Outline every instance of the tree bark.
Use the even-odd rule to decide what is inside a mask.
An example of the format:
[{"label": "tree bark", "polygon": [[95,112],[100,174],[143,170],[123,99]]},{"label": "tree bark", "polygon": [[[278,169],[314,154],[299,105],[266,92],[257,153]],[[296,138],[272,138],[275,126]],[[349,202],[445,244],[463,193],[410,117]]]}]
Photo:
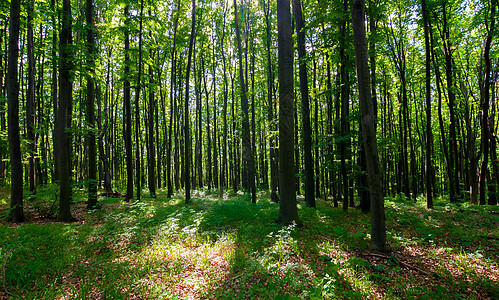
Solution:
[{"label": "tree bark", "polygon": [[[149,100],[148,107],[149,105],[148,114],[148,157],[147,155],[148,163],[148,185],[151,198],[156,198],[156,174],[155,170],[156,164],[155,140],[154,133],[155,132],[154,125],[154,118],[156,110],[155,100],[154,83],[153,69],[151,65],[149,65]],[[150,49],[150,53],[149,53],[151,61],[154,62],[154,54],[153,49]],[[159,123],[155,125],[159,127]]]},{"label": "tree bark", "polygon": [[241,100],[243,115],[243,145],[244,143],[243,153],[245,168],[247,171],[246,177],[248,181],[247,184],[250,194],[251,192],[252,203],[256,203],[255,173],[255,169],[254,156],[253,151],[251,145],[251,137],[249,121],[249,108],[246,90],[245,78],[244,77],[242,59],[241,43],[241,39],[239,29],[238,13],[237,4],[236,0],[234,0],[235,26],[238,48],[239,71],[241,95],[242,99]]},{"label": "tree bark", "polygon": [[279,170],[280,193],[281,197],[280,202],[280,207],[277,222],[286,225],[294,223],[300,224],[296,203],[296,192],[294,166],[294,121],[293,110],[294,102],[293,73],[293,44],[290,5],[289,0],[277,0],[278,41],[278,58],[279,66],[278,70],[279,82],[279,158],[280,165]]},{"label": "tree bark", "polygon": [[195,31],[195,25],[196,20],[195,16],[196,8],[196,0],[192,0],[192,12],[191,14],[192,18],[189,48],[188,60],[185,79],[186,81],[186,89],[184,107],[184,158],[183,156],[184,171],[185,202],[189,203],[191,199],[191,180],[190,176],[191,148],[190,132],[189,117],[189,89],[190,85],[189,78],[191,68],[192,58],[192,53],[194,45],[196,32]]},{"label": "tree bark", "polygon": [[422,15],[424,28],[425,50],[425,71],[426,95],[425,93],[426,101],[426,153],[425,160],[426,186],[427,208],[429,209],[433,208],[432,179],[433,168],[432,167],[432,154],[433,142],[431,122],[431,54],[430,50],[428,20],[427,11],[426,0],[421,0],[422,6]]},{"label": "tree bark", "polygon": [[95,66],[94,58],[95,54],[94,37],[93,8],[93,0],[86,0],[86,14],[87,36],[87,76],[86,80],[87,86],[86,105],[87,123],[89,128],[87,137],[88,165],[88,196],[87,209],[94,209],[97,204],[97,183],[96,168],[97,164],[96,155],[95,126],[95,115],[94,108],[95,98],[94,75],[94,64]]},{"label": "tree bark", "polygon": [[59,75],[59,100],[57,124],[56,123],[57,133],[57,151],[59,160],[60,202],[59,213],[58,218],[62,221],[73,221],[74,219],[71,214],[70,205],[72,190],[71,184],[72,180],[72,169],[71,164],[72,140],[71,133],[67,130],[71,127],[72,111],[72,77],[71,73],[73,69],[72,36],[72,25],[71,4],[71,0],[63,0],[62,23],[60,34],[60,52]]},{"label": "tree bark", "polygon": [[136,150],[135,155],[136,192],[136,196],[135,200],[139,202],[141,198],[142,182],[141,159],[141,155],[142,151],[139,151],[141,143],[140,134],[140,130],[141,126],[140,121],[140,96],[141,88],[142,66],[142,44],[143,18],[143,14],[144,0],[141,0],[140,5],[139,36],[138,53],[139,51],[138,63],[138,67],[137,82],[135,92],[135,145]]},{"label": "tree bark", "polygon": [[293,11],[297,35],[297,39],[299,63],[300,89],[301,93],[302,126],[303,140],[305,184],[305,199],[307,207],[315,207],[314,170],[312,155],[312,131],[310,121],[309,94],[306,58],[304,23],[302,12],[301,1],[299,0],[293,0]]},{"label": "tree bark", "polygon": [[171,166],[172,138],[174,114],[174,102],[173,93],[175,84],[176,74],[176,67],[175,69],[176,57],[175,55],[176,47],[177,31],[178,25],[180,4],[180,0],[179,0],[176,6],[177,10],[175,18],[174,25],[173,45],[171,55],[170,90],[170,117],[169,126],[167,156],[167,197],[172,197],[173,193],[173,188],[171,172]]},{"label": "tree bark", "polygon": [[278,165],[278,149],[277,140],[274,132],[277,132],[274,108],[274,75],[271,57],[271,43],[270,22],[269,18],[270,12],[270,3],[263,1],[266,24],[266,37],[267,69],[267,82],[268,112],[268,119],[271,132],[269,139],[269,149],[270,171],[271,201],[277,203],[279,199],[277,194],[279,181],[278,174],[279,174]]},{"label": "tree bark", "polygon": [[28,13],[27,18],[27,48],[28,70],[28,86],[26,104],[26,135],[29,142],[28,148],[29,154],[28,160],[29,170],[29,188],[30,192],[34,193],[36,189],[36,170],[35,166],[36,146],[35,131],[36,133],[35,122],[35,111],[36,107],[35,98],[35,60],[34,53],[33,30],[34,0],[29,0],[27,4],[27,9]]},{"label": "tree bark", "polygon": [[363,139],[366,155],[368,174],[369,187],[371,199],[371,248],[375,251],[384,251],[386,244],[386,234],[383,193],[382,187],[381,176],[377,146],[376,131],[374,120],[375,113],[371,96],[369,74],[369,70],[367,60],[367,51],[365,27],[365,0],[354,0],[352,12],[352,20],[354,35],[354,43],[357,71],[357,75],[359,94],[359,100],[362,119],[361,124],[364,139]]},{"label": "tree bark", "polygon": [[11,209],[9,215],[9,220],[16,222],[24,222],[25,219],[23,209],[23,171],[21,159],[19,120],[19,94],[18,69],[18,62],[19,48],[18,48],[20,20],[20,0],[11,0],[10,11],[9,39],[8,52],[7,90],[8,104],[8,132],[9,148],[11,171]]},{"label": "tree bark", "polygon": [[[349,182],[346,163],[348,154],[347,154],[350,143],[350,127],[347,119],[349,114],[349,102],[348,73],[346,67],[347,63],[346,50],[346,29],[347,25],[345,19],[340,28],[341,37],[340,48],[340,59],[341,63],[340,68],[340,80],[341,102],[341,113],[340,122],[341,140],[339,144],[341,164],[341,172],[343,183],[343,205],[342,207],[344,211],[348,211],[349,195]],[[348,11],[348,1],[344,0],[344,14],[346,15]]]},{"label": "tree bark", "polygon": [[133,197],[133,174],[132,139],[132,130],[130,90],[130,84],[129,80],[130,74],[130,50],[129,45],[130,41],[129,34],[129,24],[130,20],[129,13],[129,3],[125,7],[125,42],[124,83],[124,95],[123,99],[124,103],[124,140],[126,155],[127,183],[127,190],[125,198],[125,201],[130,201]]},{"label": "tree bark", "polygon": [[486,180],[488,173],[488,165],[490,141],[489,117],[490,99],[491,64],[490,53],[491,44],[493,36],[493,32],[495,24],[495,19],[496,1],[492,0],[491,3],[490,14],[491,22],[488,31],[484,51],[484,55],[485,67],[483,84],[481,92],[481,108],[482,112],[481,119],[481,145],[482,161],[479,184],[479,205],[486,205]]}]

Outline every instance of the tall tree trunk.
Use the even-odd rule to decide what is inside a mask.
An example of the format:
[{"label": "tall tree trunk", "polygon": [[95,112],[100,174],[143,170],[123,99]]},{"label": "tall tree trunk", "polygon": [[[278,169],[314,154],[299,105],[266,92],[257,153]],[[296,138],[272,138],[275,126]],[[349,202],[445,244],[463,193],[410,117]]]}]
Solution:
[{"label": "tall tree trunk", "polygon": [[[194,75],[195,87],[196,109],[196,113],[195,120],[196,118],[195,137],[195,174],[194,179],[196,182],[192,185],[202,188],[204,184],[203,181],[203,163],[202,158],[203,154],[202,147],[202,109],[201,105],[202,91],[202,80],[203,76],[201,67],[198,68],[196,58],[194,52],[194,69],[193,71]],[[201,52],[203,48],[203,43],[201,43]]]},{"label": "tall tree trunk", "polygon": [[94,39],[93,6],[93,0],[86,0],[86,14],[87,36],[87,76],[86,81],[87,85],[86,106],[87,122],[89,129],[87,138],[88,154],[88,196],[87,209],[95,209],[97,202],[97,198],[96,157],[95,124],[95,118],[94,107],[95,99],[94,76],[94,69],[95,61],[94,63],[95,52]]},{"label": "tall tree trunk", "polygon": [[190,169],[191,155],[191,142],[190,137],[189,114],[189,89],[190,85],[189,78],[192,60],[192,53],[194,45],[196,32],[195,31],[195,25],[196,20],[195,16],[196,8],[196,0],[192,0],[192,12],[191,14],[192,18],[189,48],[188,60],[185,79],[186,81],[186,90],[184,106],[184,158],[183,156],[184,167],[185,199],[186,203],[189,203],[191,199],[191,177]]},{"label": "tall tree trunk", "polygon": [[70,207],[70,203],[72,191],[71,183],[72,179],[71,157],[72,147],[72,141],[71,133],[67,131],[71,127],[72,111],[72,77],[71,73],[73,69],[72,36],[72,27],[71,4],[71,0],[63,0],[62,23],[60,37],[59,90],[59,96],[58,115],[56,127],[57,129],[57,151],[59,159],[60,193],[60,201],[59,214],[58,218],[62,221],[73,221],[74,219],[71,214]]},{"label": "tall tree trunk", "polygon": [[247,185],[252,197],[252,203],[256,203],[255,173],[255,169],[254,156],[251,145],[251,136],[249,122],[249,108],[246,90],[245,78],[244,77],[242,59],[241,43],[241,39],[239,29],[238,13],[237,4],[236,0],[234,0],[235,26],[238,48],[239,71],[241,94],[242,99],[241,101],[243,113],[243,153],[245,169],[247,170]]},{"label": "tall tree trunk", "polygon": [[[151,197],[154,198],[156,197],[156,172],[155,174],[156,160],[154,131],[154,118],[156,110],[155,100],[154,83],[153,69],[151,65],[149,65],[149,97],[148,124],[148,157],[148,185]],[[150,49],[150,53],[149,53],[151,61],[154,62],[154,54],[153,49]],[[159,123],[155,125],[159,127]]]},{"label": "tall tree trunk", "polygon": [[[210,118],[209,93],[207,86],[207,76],[205,67],[205,63],[203,53],[201,53],[201,64],[202,72],[203,88],[205,92],[206,114],[206,122],[207,144],[206,156],[207,158],[207,182],[208,190],[211,190],[212,186],[213,177],[212,176],[213,172],[212,167],[212,147],[211,132],[210,128],[211,126],[210,122],[211,122]],[[215,101],[212,105],[215,106]]]},{"label": "tall tree trunk", "polygon": [[316,98],[314,102],[315,103],[314,108],[314,123],[315,145],[316,143],[314,161],[315,167],[315,171],[319,173],[315,177],[315,195],[313,196],[320,197],[320,175],[319,162],[320,161],[319,150],[319,119],[318,115],[319,99],[317,91],[316,83],[317,81],[316,77],[317,71],[317,64],[316,59],[314,54],[313,65],[313,85],[314,97]]},{"label": "tall tree trunk", "polygon": [[[149,78],[149,87],[148,94],[149,98],[148,105],[148,128],[147,132],[148,138],[147,137],[148,147],[147,151],[148,185],[149,190],[151,198],[156,198],[156,187],[157,183],[156,178],[160,179],[160,169],[156,169],[156,159],[155,136],[155,129],[154,125],[156,120],[156,127],[159,128],[160,126],[156,117],[157,115],[157,107],[155,97],[154,84],[155,86],[154,78],[154,74],[153,70],[152,63],[150,63],[148,68]],[[155,62],[154,50],[151,47],[149,50],[149,57],[150,61]],[[152,41],[152,32],[149,32],[149,37]],[[152,13],[149,9],[149,16],[152,17]],[[158,157],[158,161],[160,160]],[[159,140],[159,134],[158,137]]]},{"label": "tall tree trunk", "polygon": [[130,49],[129,45],[130,41],[129,34],[129,24],[130,20],[129,13],[129,4],[127,4],[125,8],[125,54],[124,95],[123,99],[124,103],[124,116],[125,120],[124,125],[124,140],[126,155],[127,183],[127,190],[125,198],[125,201],[130,201],[133,197],[133,174],[132,139],[132,125],[130,91],[131,88],[129,79],[130,75]]},{"label": "tall tree trunk", "polygon": [[[58,100],[58,80],[57,71],[58,67],[57,50],[57,27],[56,17],[58,10],[55,3],[55,0],[51,0],[51,4],[52,30],[52,45],[51,49],[52,63],[52,75],[51,94],[53,109],[54,120],[54,124],[57,124]],[[56,148],[57,149],[56,129],[54,125],[53,137],[53,151],[54,167],[53,171],[52,182],[55,182],[59,180],[58,159]]]},{"label": "tall tree trunk", "polygon": [[[4,27],[0,32],[0,49],[3,49],[0,52],[0,96],[3,98],[0,101],[0,130],[4,132],[7,130],[6,119],[6,107],[7,103],[5,102],[7,98],[6,96],[5,73],[6,73],[5,68],[6,64],[3,62],[9,60],[6,59],[8,50],[1,47],[5,44],[3,39],[7,40],[7,29],[9,25],[8,22],[5,22]],[[5,185],[6,173],[6,162],[4,161],[5,155],[0,155],[0,185]],[[7,48],[8,46],[4,47]]]},{"label": "tall tree trunk", "polygon": [[490,26],[488,29],[486,41],[484,49],[484,55],[485,67],[483,83],[480,95],[481,95],[481,109],[482,113],[481,118],[481,144],[482,162],[480,174],[479,189],[479,205],[486,205],[486,180],[488,173],[488,165],[490,138],[489,118],[490,96],[491,66],[490,51],[495,21],[496,1],[491,1],[490,16],[491,21]]},{"label": "tall tree trunk", "polygon": [[381,171],[380,167],[377,147],[376,132],[374,120],[375,113],[371,96],[369,74],[369,70],[367,60],[367,50],[365,28],[365,17],[364,13],[365,9],[365,0],[354,0],[352,12],[352,20],[354,35],[354,42],[359,94],[359,100],[362,119],[361,124],[363,135],[363,139],[366,155],[368,174],[369,187],[371,198],[371,248],[375,251],[384,251],[386,244],[386,234],[383,193],[381,178]]},{"label": "tall tree trunk", "polygon": [[140,121],[140,96],[141,86],[142,64],[142,46],[143,16],[143,4],[144,0],[141,0],[140,4],[139,35],[139,39],[138,50],[139,54],[138,61],[138,66],[137,83],[135,91],[135,150],[136,148],[135,157],[136,191],[136,201],[140,201],[141,197],[142,181],[141,160],[140,141],[140,130],[141,126]]},{"label": "tall tree trunk", "polygon": [[[277,131],[274,108],[274,75],[271,57],[271,43],[270,22],[269,18],[270,12],[270,3],[263,1],[266,24],[266,43],[267,65],[267,86],[268,108],[268,118],[270,130],[273,132]],[[270,169],[271,201],[277,203],[279,200],[277,193],[279,181],[278,174],[279,174],[278,167],[278,156],[277,147],[278,149],[277,140],[275,134],[271,133],[269,139],[269,151]]]},{"label": "tall tree trunk", "polygon": [[7,88],[8,106],[8,131],[9,149],[11,169],[11,201],[9,219],[14,222],[24,222],[25,219],[23,209],[23,171],[21,159],[19,120],[19,94],[18,69],[18,56],[19,48],[18,48],[20,20],[20,1],[16,0],[11,0],[10,11],[9,39],[8,54]]},{"label": "tall tree trunk", "polygon": [[[349,182],[346,163],[348,154],[347,153],[350,144],[349,129],[349,124],[347,120],[349,113],[349,99],[348,76],[346,68],[347,63],[346,50],[346,31],[347,23],[346,25],[346,18],[340,28],[340,31],[342,38],[340,49],[340,59],[341,63],[340,70],[340,78],[341,82],[340,86],[341,96],[341,116],[340,120],[341,140],[339,144],[340,149],[341,167],[341,172],[343,183],[343,209],[345,212],[348,208],[349,198]],[[344,0],[344,14],[348,14],[348,0]]]},{"label": "tall tree trunk", "polygon": [[294,167],[294,123],[293,108],[294,104],[293,71],[293,44],[290,5],[289,0],[277,0],[278,39],[279,85],[279,159],[280,165],[279,170],[280,192],[281,197],[279,213],[277,221],[282,224],[288,225],[294,222],[300,223],[296,204],[296,193]]},{"label": "tall tree trunk", "polygon": [[425,67],[426,73],[425,75],[426,89],[426,152],[425,161],[426,185],[427,207],[428,209],[433,208],[432,179],[433,168],[432,167],[432,152],[433,144],[431,114],[431,57],[428,27],[428,20],[427,11],[426,0],[421,0],[422,6],[422,15],[424,28],[425,50]]},{"label": "tall tree trunk", "polygon": [[[175,116],[174,113],[174,102],[175,102],[173,93],[175,84],[176,74],[176,67],[175,69],[176,57],[175,53],[176,51],[176,42],[178,23],[179,18],[180,0],[179,0],[177,4],[177,10],[175,18],[174,25],[173,45],[171,55],[170,90],[170,117],[169,126],[167,156],[167,197],[172,197],[173,193],[173,188],[171,172],[171,161],[172,143],[173,121]],[[178,146],[176,143],[176,149]]]},{"label": "tall tree trunk", "polygon": [[447,16],[446,1],[443,4],[443,33],[442,37],[444,45],[445,64],[448,102],[450,119],[449,134],[449,159],[448,163],[450,171],[449,174],[452,178],[449,183],[453,185],[450,189],[451,193],[450,198],[450,202],[456,202],[460,196],[459,171],[459,154],[457,150],[457,137],[456,130],[457,122],[455,114],[455,104],[456,96],[454,90],[454,83],[453,78],[454,66],[452,56],[453,47],[450,44],[450,30],[447,23]]},{"label": "tall tree trunk", "polygon": [[297,39],[299,62],[300,88],[301,94],[302,124],[304,159],[305,187],[305,199],[307,207],[315,207],[314,170],[312,155],[312,131],[310,123],[309,93],[308,84],[308,79],[306,57],[304,23],[302,12],[301,1],[299,0],[293,0],[293,11],[297,35]]},{"label": "tall tree trunk", "polygon": [[[219,184],[219,159],[218,155],[219,148],[217,123],[218,107],[217,103],[216,82],[216,72],[215,74],[216,67],[215,48],[216,40],[216,36],[214,32],[212,43],[213,41],[212,54],[212,73],[213,79],[212,83],[213,93],[213,184],[215,188],[219,188],[222,184]],[[210,131],[208,129],[208,134]],[[208,113],[208,107],[207,110]]]},{"label": "tall tree trunk", "polygon": [[[113,124],[113,121],[109,122],[108,110],[109,104],[107,103],[112,102],[112,90],[110,95],[109,89],[110,81],[110,61],[111,51],[108,51],[107,71],[106,78],[106,89],[104,99],[104,124],[102,124],[101,111],[101,106],[97,96],[98,114],[97,123],[99,132],[98,139],[99,154],[102,162],[103,167],[104,179],[104,188],[108,193],[112,193],[112,188],[110,159],[109,123]],[[99,95],[99,90],[97,85],[97,95]],[[111,103],[111,116],[112,114],[112,109],[113,105]]]},{"label": "tall tree trunk", "polygon": [[29,143],[28,149],[29,153],[28,161],[29,167],[29,188],[32,193],[34,193],[36,188],[36,179],[35,158],[36,154],[35,123],[35,62],[34,52],[33,31],[34,0],[29,0],[27,7],[28,12],[27,19],[27,48],[28,70],[28,85],[26,107],[26,123],[27,139]]},{"label": "tall tree trunk", "polygon": [[[495,132],[495,120],[492,115],[489,119],[490,157],[492,167],[492,171],[490,174],[491,179],[488,183],[489,190],[488,195],[488,205],[498,205],[499,190],[499,186],[498,182],[499,178],[499,170],[497,154],[497,136]],[[492,97],[491,101],[492,105],[491,109],[492,113],[496,112],[495,87],[495,83],[492,83]],[[497,0],[495,4],[497,7]]]},{"label": "tall tree trunk", "polygon": [[220,195],[222,198],[224,193],[224,188],[227,188],[230,181],[226,181],[226,176],[230,178],[228,170],[227,151],[228,144],[227,141],[228,130],[227,117],[228,88],[227,70],[225,54],[224,47],[224,43],[226,24],[226,7],[224,7],[224,17],[222,31],[222,35],[220,43],[223,65],[223,76],[224,88],[223,113],[223,122],[224,126],[223,133],[223,153],[221,174]]}]

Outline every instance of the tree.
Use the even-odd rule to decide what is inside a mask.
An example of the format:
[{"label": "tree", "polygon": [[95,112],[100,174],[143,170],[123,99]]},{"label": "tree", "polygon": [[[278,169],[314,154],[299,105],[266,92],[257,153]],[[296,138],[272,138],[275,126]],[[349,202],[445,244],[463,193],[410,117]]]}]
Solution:
[{"label": "tree", "polygon": [[433,144],[431,123],[431,57],[428,28],[428,15],[427,11],[426,0],[421,0],[422,8],[422,14],[424,30],[425,50],[425,81],[426,95],[425,93],[426,101],[426,158],[425,156],[426,185],[427,208],[433,208],[433,203],[432,186],[431,184],[433,168],[432,167],[432,152]]},{"label": "tree", "polygon": [[384,251],[386,244],[386,235],[383,192],[382,188],[381,175],[377,146],[376,131],[374,120],[374,108],[371,96],[370,86],[369,71],[367,60],[367,49],[365,27],[365,0],[354,0],[352,12],[352,20],[354,35],[355,56],[356,60],[358,88],[359,90],[359,100],[361,115],[361,125],[363,136],[363,141],[366,153],[366,158],[368,173],[368,178],[371,201],[371,248],[375,251]]},{"label": "tree", "polygon": [[279,164],[280,207],[277,222],[286,225],[293,223],[300,223],[296,204],[296,192],[294,166],[294,98],[293,73],[293,44],[290,5],[290,0],[277,0],[278,41],[278,58],[279,66],[278,71],[279,87]]},{"label": "tree", "polygon": [[125,7],[125,23],[124,27],[125,35],[125,50],[124,73],[124,94],[123,98],[124,114],[124,133],[123,133],[126,156],[126,165],[127,179],[126,184],[127,186],[125,200],[130,201],[133,197],[133,168],[132,145],[131,139],[132,133],[131,107],[130,94],[130,84],[129,79],[130,73],[129,42],[130,44],[129,35],[129,3]]},{"label": "tree", "polygon": [[95,114],[94,101],[95,97],[94,76],[95,61],[94,61],[95,51],[93,13],[93,0],[86,0],[86,10],[87,42],[87,76],[86,80],[87,86],[86,104],[87,116],[87,122],[89,129],[87,138],[88,156],[88,198],[87,209],[94,209],[97,204],[97,172],[95,130]]},{"label": "tree", "polygon": [[140,145],[140,130],[141,126],[140,121],[140,96],[141,86],[142,64],[142,42],[143,20],[143,9],[144,7],[143,0],[141,0],[140,5],[140,12],[139,39],[138,50],[139,54],[138,61],[138,67],[137,82],[135,92],[135,155],[135,159],[136,189],[136,201],[140,201],[141,195],[142,182],[141,177],[141,153],[139,145]]},{"label": "tree", "polygon": [[31,192],[35,192],[36,186],[36,177],[35,158],[36,154],[35,121],[35,112],[36,108],[35,97],[35,59],[34,52],[33,29],[34,0],[29,0],[27,6],[28,13],[27,20],[27,48],[28,70],[28,85],[26,107],[26,135],[29,142],[29,156],[28,160],[29,172],[29,188]]},{"label": "tree", "polygon": [[8,131],[9,149],[11,169],[11,207],[9,219],[15,222],[23,222],[25,219],[23,209],[23,170],[21,160],[21,156],[19,128],[19,100],[18,63],[18,54],[19,50],[18,45],[19,37],[20,15],[20,1],[16,0],[12,0],[10,7],[9,39],[8,56],[7,90],[8,104]]},{"label": "tree", "polygon": [[71,4],[71,0],[63,0],[62,19],[62,24],[60,34],[60,44],[59,48],[60,52],[59,75],[59,100],[56,129],[58,163],[60,187],[60,205],[58,218],[62,221],[73,221],[74,219],[71,214],[70,207],[70,203],[72,191],[71,182],[72,184],[72,166],[71,168],[72,139],[70,131],[72,115],[72,92],[73,88],[72,81],[73,60],[72,45],[72,27]]},{"label": "tree", "polygon": [[173,123],[174,117],[174,100],[173,95],[176,71],[175,66],[175,56],[177,37],[178,20],[180,15],[178,11],[180,8],[180,0],[179,0],[176,6],[177,10],[174,23],[173,46],[171,52],[171,64],[170,91],[170,95],[171,105],[170,109],[171,113],[170,115],[168,135],[167,162],[167,194],[170,198],[173,194],[173,187],[171,177],[171,164],[172,142]]},{"label": "tree", "polygon": [[[266,40],[267,68],[267,80],[268,114],[268,120],[270,124],[270,130],[274,132],[277,131],[274,108],[275,104],[274,99],[275,98],[274,75],[271,53],[271,42],[270,9],[270,3],[263,0],[263,8],[265,16]],[[271,201],[275,202],[279,201],[277,194],[279,180],[278,177],[278,151],[277,140],[274,134],[271,134],[269,140],[270,179]]]},{"label": "tree", "polygon": [[497,2],[496,0],[492,0],[490,4],[490,25],[488,29],[484,50],[484,56],[485,66],[484,77],[481,92],[481,108],[482,112],[481,121],[481,141],[482,163],[480,174],[479,199],[479,205],[486,205],[486,178],[488,174],[488,163],[490,142],[489,123],[490,96],[491,68],[491,63],[490,52],[493,35],[493,32],[495,24],[495,14]]},{"label": "tree", "polygon": [[196,24],[196,19],[195,15],[196,11],[196,1],[192,0],[192,17],[190,38],[189,45],[188,60],[186,72],[186,88],[184,106],[184,154],[183,158],[184,166],[184,177],[185,199],[186,203],[189,203],[191,199],[191,180],[190,176],[191,148],[190,132],[189,117],[189,92],[190,84],[189,80],[192,60],[192,53],[194,45],[196,32],[195,30]]},{"label": "tree", "polygon": [[247,172],[246,177],[248,181],[248,185],[247,185],[252,196],[252,203],[256,203],[255,174],[255,165],[253,151],[251,145],[251,136],[249,122],[249,109],[248,100],[246,92],[246,82],[243,71],[242,57],[241,44],[241,39],[239,30],[239,26],[237,4],[236,0],[234,0],[235,26],[237,40],[238,50],[239,72],[241,95],[242,98],[241,101],[243,113],[243,119],[242,123],[243,127],[243,155],[245,164],[245,168]]},{"label": "tree", "polygon": [[303,137],[304,147],[303,145],[304,157],[305,189],[305,199],[307,207],[315,207],[314,173],[314,169],[312,157],[312,132],[310,122],[309,94],[306,58],[305,41],[304,22],[302,13],[301,2],[300,0],[293,0],[293,12],[296,25],[297,39],[299,60],[300,89],[301,93],[302,125]]}]

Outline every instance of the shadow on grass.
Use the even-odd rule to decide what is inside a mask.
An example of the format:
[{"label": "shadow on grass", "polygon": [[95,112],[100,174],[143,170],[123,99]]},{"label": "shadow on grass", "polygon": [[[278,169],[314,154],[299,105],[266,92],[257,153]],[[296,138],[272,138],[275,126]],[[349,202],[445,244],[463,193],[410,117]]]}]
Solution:
[{"label": "shadow on grass", "polygon": [[[136,297],[152,299],[197,298],[229,299],[284,298],[286,294],[314,299],[329,298],[347,299],[384,298],[423,298],[466,297],[473,295],[477,298],[493,297],[499,291],[490,274],[477,272],[470,264],[479,262],[486,266],[496,265],[490,272],[497,277],[497,260],[490,240],[483,237],[498,220],[495,216],[483,211],[471,211],[445,208],[434,211],[427,211],[408,203],[387,202],[388,241],[393,253],[377,257],[368,251],[370,217],[352,209],[346,213],[320,200],[318,210],[304,208],[299,211],[304,228],[282,227],[274,224],[278,211],[278,205],[263,200],[253,206],[241,196],[224,200],[216,199],[216,193],[202,195],[186,206],[180,198],[164,200],[144,199],[142,203],[125,204],[108,215],[96,210],[97,220],[76,224],[28,224],[14,227],[0,226],[0,262],[5,262],[5,279],[4,292],[6,296],[53,299],[65,295],[71,298],[102,298],[125,299]],[[108,199],[100,202],[105,206],[116,200]],[[445,259],[452,260],[452,264],[445,264]],[[462,246],[467,240],[472,244]],[[452,273],[454,267],[459,273]]]}]

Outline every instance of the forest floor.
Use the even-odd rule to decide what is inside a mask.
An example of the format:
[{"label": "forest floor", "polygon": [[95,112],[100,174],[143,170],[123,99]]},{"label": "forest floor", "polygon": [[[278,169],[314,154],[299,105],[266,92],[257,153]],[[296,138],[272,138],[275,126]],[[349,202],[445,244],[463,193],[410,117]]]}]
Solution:
[{"label": "forest floor", "polygon": [[[434,299],[499,299],[499,207],[483,207],[466,205],[448,205],[446,199],[438,199],[434,210],[424,209],[424,198],[415,203],[400,196],[386,198],[386,217],[389,252],[381,254],[369,251],[370,216],[352,208],[346,213],[329,202],[318,201],[318,209],[305,208],[303,201],[299,201],[299,212],[303,227],[290,226],[284,227],[275,224],[279,206],[269,201],[268,194],[260,192],[257,205],[252,205],[244,195],[227,195],[220,199],[217,191],[195,191],[192,203],[186,205],[181,197],[167,199],[165,191],[160,190],[156,199],[146,198],[137,203],[125,203],[122,198],[99,197],[100,209],[86,212],[84,191],[75,190],[72,213],[79,221],[72,223],[58,223],[50,216],[54,214],[55,188],[47,188],[26,202],[27,224],[12,224],[2,221],[0,225],[0,298],[55,299]],[[4,216],[8,209],[8,194],[1,192],[0,211]]]}]

